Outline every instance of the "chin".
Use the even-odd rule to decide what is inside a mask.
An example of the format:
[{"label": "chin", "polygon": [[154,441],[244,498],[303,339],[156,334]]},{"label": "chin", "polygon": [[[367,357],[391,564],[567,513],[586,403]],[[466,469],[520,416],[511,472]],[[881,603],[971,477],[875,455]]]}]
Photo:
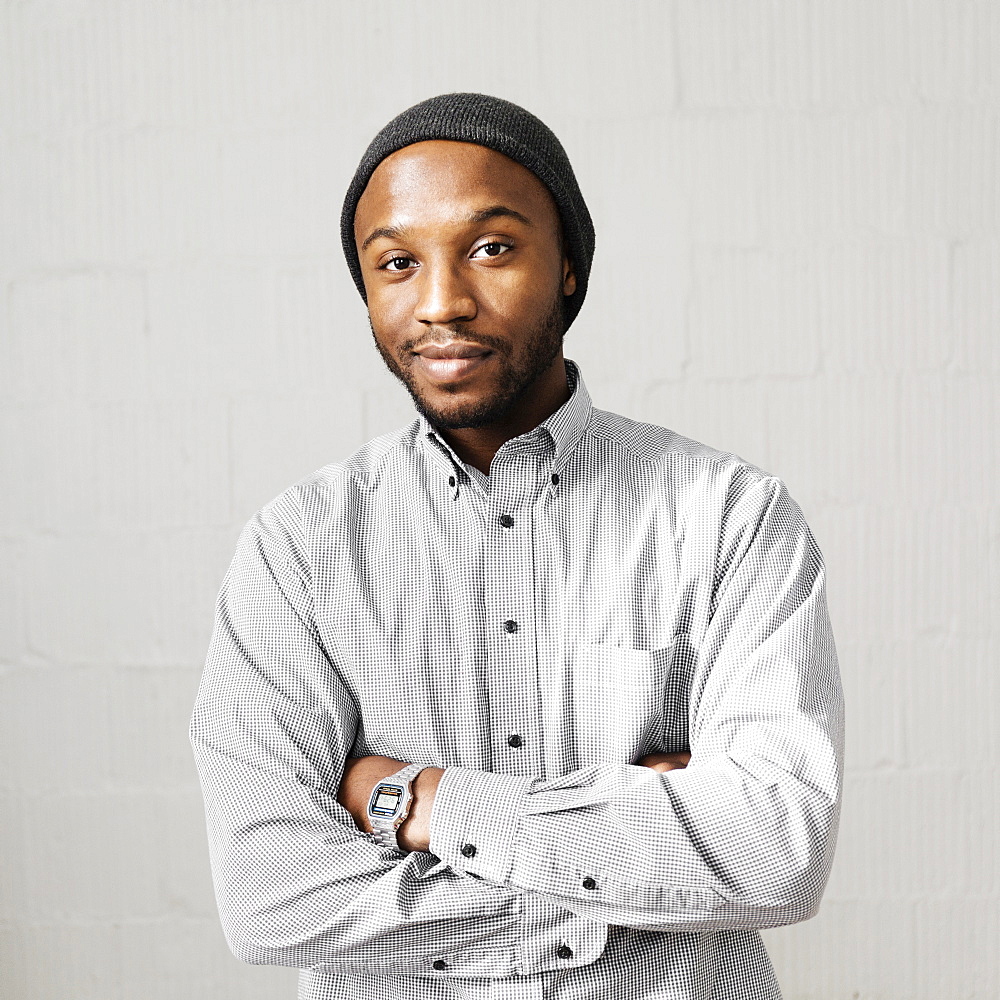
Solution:
[{"label": "chin", "polygon": [[415,400],[418,410],[435,426],[443,430],[474,429],[497,422],[505,415],[507,408],[484,406],[475,404],[447,407],[430,407],[419,400]]},{"label": "chin", "polygon": [[502,420],[510,410],[515,400],[508,398],[507,394],[497,393],[487,394],[481,397],[462,401],[454,400],[433,401],[417,391],[412,385],[406,384],[416,407],[435,427],[445,430],[472,429],[489,425]]}]

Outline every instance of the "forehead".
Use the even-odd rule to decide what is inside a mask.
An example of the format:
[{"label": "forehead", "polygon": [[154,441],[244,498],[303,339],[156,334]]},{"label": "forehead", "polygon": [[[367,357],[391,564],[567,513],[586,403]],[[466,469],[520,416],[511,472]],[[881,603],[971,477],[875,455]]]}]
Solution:
[{"label": "forehead", "polygon": [[537,225],[550,227],[558,225],[558,213],[550,192],[530,170],[497,151],[471,143],[440,140],[431,140],[413,144],[395,152],[382,161],[375,170],[359,201],[355,218],[355,232],[391,221],[393,225],[416,225],[468,218],[469,213],[501,204],[520,212]]}]

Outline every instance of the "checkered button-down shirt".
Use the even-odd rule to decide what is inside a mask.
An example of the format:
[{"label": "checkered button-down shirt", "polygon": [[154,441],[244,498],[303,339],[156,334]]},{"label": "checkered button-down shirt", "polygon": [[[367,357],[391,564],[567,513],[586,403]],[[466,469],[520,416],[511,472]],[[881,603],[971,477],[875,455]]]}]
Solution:
[{"label": "checkered button-down shirt", "polygon": [[[820,552],[785,484],[738,459],[658,428],[594,409],[577,370],[570,361],[571,399],[535,430],[502,445],[486,478],[471,474],[423,418],[292,486],[248,522],[219,596],[214,633],[190,731],[203,785],[219,909],[230,946],[243,960],[300,967],[300,998],[323,1000],[486,998],[772,998],[781,995],[757,929],[803,920],[816,912],[832,858],[840,801],[843,707]],[[360,831],[336,798],[346,757],[371,754],[445,767],[431,816],[430,852],[396,853]],[[661,774],[635,763],[648,753],[691,750],[689,767]]]}]

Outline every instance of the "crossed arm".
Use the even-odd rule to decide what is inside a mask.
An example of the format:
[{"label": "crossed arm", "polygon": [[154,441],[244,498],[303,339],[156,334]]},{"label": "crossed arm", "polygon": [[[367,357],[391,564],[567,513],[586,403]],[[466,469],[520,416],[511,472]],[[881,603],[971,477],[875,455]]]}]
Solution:
[{"label": "crossed arm", "polygon": [[[348,810],[358,828],[366,832],[372,832],[367,815],[367,805],[376,784],[406,766],[407,762],[383,756],[368,756],[359,758],[348,758],[337,799]],[[428,851],[430,847],[430,820],[436,792],[445,769],[434,767],[427,767],[418,774],[411,787],[413,797],[408,815],[397,832],[397,842],[405,851]],[[672,754],[654,753],[643,758],[636,763],[658,772],[684,768],[690,759],[690,752]]]},{"label": "crossed arm", "polygon": [[[839,806],[842,751],[842,698],[826,602],[823,563],[797,508],[777,481],[762,481],[740,506],[744,530],[726,552],[713,613],[699,634],[691,700],[691,762],[647,757],[634,764],[593,764],[559,775],[534,778],[481,771],[469,767],[428,768],[417,777],[414,813],[400,833],[403,857],[365,837],[367,800],[373,785],[407,763],[384,757],[349,758],[361,722],[357,705],[324,652],[317,630],[305,544],[294,508],[267,507],[247,526],[219,598],[215,630],[190,730],[204,792],[219,910],[233,953],[253,963],[426,972],[429,940],[464,975],[513,975],[519,967],[522,893],[534,894],[587,921],[669,931],[779,926],[813,915],[832,860]],[[477,844],[475,858],[463,857],[463,844]]]}]

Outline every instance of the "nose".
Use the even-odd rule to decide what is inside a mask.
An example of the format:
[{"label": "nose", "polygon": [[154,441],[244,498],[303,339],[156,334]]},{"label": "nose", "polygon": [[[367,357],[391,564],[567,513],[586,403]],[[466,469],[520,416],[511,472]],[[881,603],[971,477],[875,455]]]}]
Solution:
[{"label": "nose", "polygon": [[423,265],[419,286],[419,295],[413,314],[417,321],[427,325],[440,325],[473,320],[478,312],[474,294],[457,269],[447,265],[427,262]]}]

